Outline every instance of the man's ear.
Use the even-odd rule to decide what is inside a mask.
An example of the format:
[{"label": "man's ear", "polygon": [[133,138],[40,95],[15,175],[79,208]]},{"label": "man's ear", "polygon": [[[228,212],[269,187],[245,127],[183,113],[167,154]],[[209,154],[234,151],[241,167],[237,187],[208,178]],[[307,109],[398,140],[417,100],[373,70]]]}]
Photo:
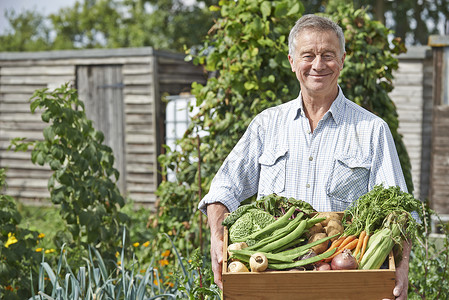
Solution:
[{"label": "man's ear", "polygon": [[346,56],[346,52],[344,52],[344,54],[342,56],[341,61],[341,65],[340,70],[342,70],[344,65],[344,61]]},{"label": "man's ear", "polygon": [[289,53],[288,55],[288,59],[290,63],[292,72],[295,72],[294,67],[294,62],[292,57]]}]

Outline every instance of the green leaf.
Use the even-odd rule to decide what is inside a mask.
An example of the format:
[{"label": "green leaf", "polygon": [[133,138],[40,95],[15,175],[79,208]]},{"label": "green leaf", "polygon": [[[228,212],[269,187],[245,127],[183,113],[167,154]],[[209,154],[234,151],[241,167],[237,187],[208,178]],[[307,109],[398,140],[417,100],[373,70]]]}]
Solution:
[{"label": "green leaf", "polygon": [[262,13],[263,18],[265,19],[271,15],[271,2],[269,1],[263,1],[261,4],[260,9]]},{"label": "green leaf", "polygon": [[288,5],[288,4],[284,2],[281,2],[275,6],[275,10],[274,13],[275,17],[280,18],[281,18],[288,15],[288,10],[289,12]]},{"label": "green leaf", "polygon": [[299,14],[301,9],[301,5],[300,2],[298,2],[294,4],[290,9],[287,14],[288,15],[295,15]]},{"label": "green leaf", "polygon": [[47,126],[49,127],[44,128],[43,133],[45,140],[46,140],[50,142],[52,142],[54,140],[55,136],[55,134],[52,126]]}]

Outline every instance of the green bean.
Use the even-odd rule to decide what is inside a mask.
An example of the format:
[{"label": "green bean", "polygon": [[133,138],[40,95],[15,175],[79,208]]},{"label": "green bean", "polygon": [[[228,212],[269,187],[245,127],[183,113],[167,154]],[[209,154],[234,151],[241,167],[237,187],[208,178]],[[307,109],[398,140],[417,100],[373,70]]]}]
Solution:
[{"label": "green bean", "polygon": [[306,254],[303,252],[306,252],[311,248],[315,246],[331,239],[339,235],[340,234],[338,234],[324,238],[318,240],[304,245],[299,247],[281,252],[275,253],[283,256],[298,255],[295,257],[299,257],[301,255]]},{"label": "green bean", "polygon": [[285,236],[291,232],[298,226],[301,221],[301,218],[296,217],[296,218],[290,221],[289,222],[285,227],[277,229],[277,230],[273,232],[273,234],[259,241],[253,245],[245,249],[250,250],[256,250],[264,246],[281,238]]},{"label": "green bean", "polygon": [[332,250],[313,257],[302,260],[297,261],[290,263],[270,263],[269,261],[268,267],[269,269],[278,270],[282,270],[287,269],[294,268],[307,265],[313,263],[320,261],[329,257],[333,254],[334,254],[337,249],[332,249]]},{"label": "green bean", "polygon": [[235,254],[245,256],[250,257],[254,254],[256,253],[260,253],[264,254],[269,261],[274,261],[287,263],[285,262],[293,262],[293,259],[289,259],[288,257],[282,256],[276,254],[265,252],[250,250],[246,250],[247,248],[244,249],[238,250],[230,250],[231,254],[232,253],[231,257],[234,257]]},{"label": "green bean", "polygon": [[277,253],[288,250],[289,249],[299,245],[300,243],[304,242],[305,238],[299,238],[294,240],[290,243],[283,246],[275,251],[274,253]]},{"label": "green bean", "polygon": [[267,252],[271,252],[274,251],[298,238],[302,235],[305,229],[307,224],[307,220],[302,220],[298,226],[291,232],[285,236],[260,248],[259,251]]}]

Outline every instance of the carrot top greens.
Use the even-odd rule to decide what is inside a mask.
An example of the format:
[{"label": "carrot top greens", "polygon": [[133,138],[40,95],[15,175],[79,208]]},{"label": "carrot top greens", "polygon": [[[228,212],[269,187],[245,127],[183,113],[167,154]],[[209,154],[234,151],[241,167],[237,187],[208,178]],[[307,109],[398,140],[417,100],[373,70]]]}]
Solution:
[{"label": "carrot top greens", "polygon": [[352,220],[352,223],[345,224],[345,235],[359,235],[364,229],[367,234],[371,234],[382,227],[383,223],[391,213],[400,214],[406,214],[409,220],[405,226],[405,234],[414,233],[418,225],[417,221],[412,216],[412,212],[418,213],[421,218],[422,202],[414,198],[411,194],[401,191],[399,187],[395,186],[386,188],[381,185],[376,185],[372,190],[359,198],[345,211],[343,220]]}]

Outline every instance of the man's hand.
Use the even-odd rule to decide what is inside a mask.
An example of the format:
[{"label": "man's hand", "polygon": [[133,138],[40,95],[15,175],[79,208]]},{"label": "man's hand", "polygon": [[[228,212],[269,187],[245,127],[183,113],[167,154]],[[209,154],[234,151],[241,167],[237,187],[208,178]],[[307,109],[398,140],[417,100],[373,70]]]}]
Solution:
[{"label": "man's hand", "polygon": [[393,295],[394,295],[396,300],[407,300],[408,290],[408,286],[409,278],[408,280],[409,266],[409,258],[411,250],[411,243],[408,241],[403,241],[403,250],[402,259],[398,266],[396,266],[396,283],[395,287],[393,291]]},{"label": "man's hand", "polygon": [[222,278],[223,249],[223,231],[224,229],[222,223],[224,219],[225,213],[229,212],[227,208],[223,204],[219,203],[214,203],[207,205],[207,211],[208,221],[211,233],[211,256],[212,270],[214,274],[214,281],[220,289],[223,289]]}]

